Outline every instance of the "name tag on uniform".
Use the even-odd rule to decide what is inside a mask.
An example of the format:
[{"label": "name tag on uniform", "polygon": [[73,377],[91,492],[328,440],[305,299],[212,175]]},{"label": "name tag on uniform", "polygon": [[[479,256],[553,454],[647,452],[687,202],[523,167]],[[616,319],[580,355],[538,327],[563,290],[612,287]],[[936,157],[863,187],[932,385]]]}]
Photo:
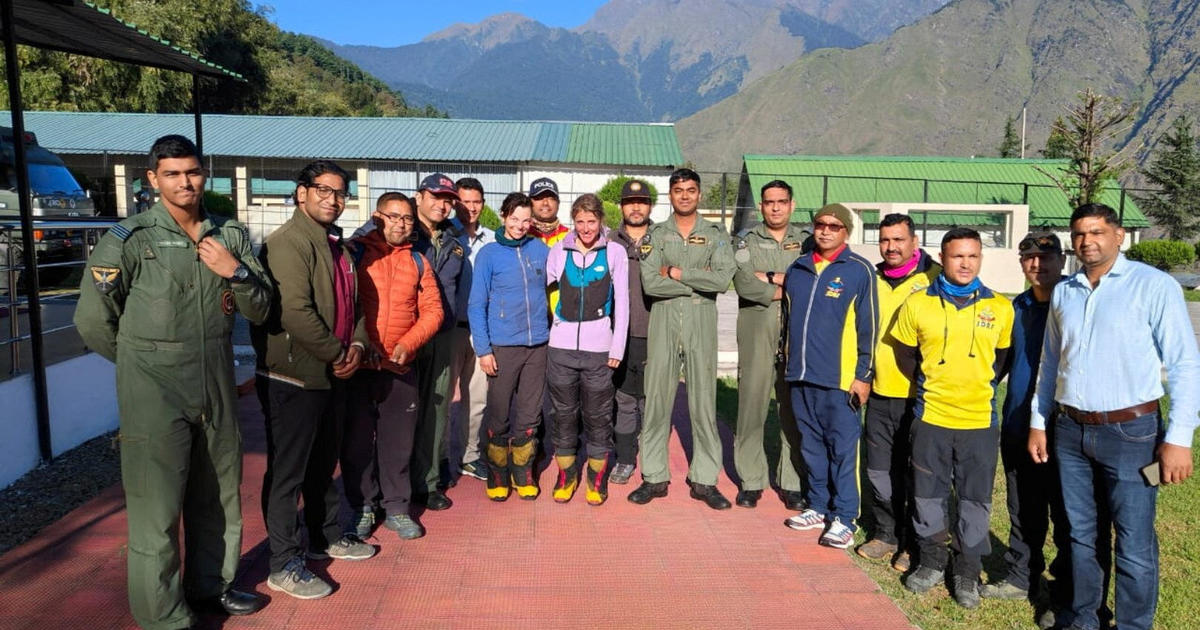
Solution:
[{"label": "name tag on uniform", "polygon": [[784,244],[782,249],[786,251],[797,250],[801,248],[801,242],[791,241],[793,242],[788,242]]},{"label": "name tag on uniform", "polygon": [[706,237],[698,235],[692,235],[687,238],[687,243],[690,244],[704,245],[708,242]]},{"label": "name tag on uniform", "polygon": [[155,242],[156,247],[179,248],[187,248],[191,245],[189,241],[179,240],[167,240],[165,241],[159,241]]}]

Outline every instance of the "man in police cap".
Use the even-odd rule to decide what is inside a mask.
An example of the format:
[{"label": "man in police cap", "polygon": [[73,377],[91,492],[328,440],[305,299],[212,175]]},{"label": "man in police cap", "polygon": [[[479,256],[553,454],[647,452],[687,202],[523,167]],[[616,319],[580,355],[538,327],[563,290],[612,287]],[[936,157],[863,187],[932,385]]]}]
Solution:
[{"label": "man in police cap", "polygon": [[[122,477],[128,515],[128,590],[132,616],[143,629],[166,630],[191,626],[198,621],[187,600],[234,615],[252,614],[265,604],[261,597],[231,589],[241,552],[241,507],[239,489],[242,473],[241,437],[237,419],[231,336],[236,310],[255,323],[265,320],[271,303],[271,283],[253,254],[247,229],[235,220],[206,213],[202,203],[206,175],[197,146],[182,136],[159,137],[151,149],[147,178],[161,197],[149,210],[124,220],[103,235],[87,263],[74,320],[87,347],[115,362],[119,411]],[[187,571],[181,578],[178,531],[181,515],[184,523]]]},{"label": "man in police cap", "polygon": [[734,241],[737,270],[732,281],[740,299],[737,323],[738,365],[738,415],[734,445],[734,461],[741,483],[736,502],[739,507],[754,508],[768,484],[768,469],[764,446],[764,427],[772,391],[776,393],[781,447],[777,470],[777,482],[787,508],[797,511],[804,509],[799,472],[804,467],[800,455],[799,432],[793,415],[780,359],[781,309],[785,273],[792,262],[803,253],[809,234],[790,221],[794,208],[791,186],[782,180],[774,180],[764,184],[760,191],[762,222],[739,233]]},{"label": "man in police cap", "polygon": [[643,483],[627,497],[632,503],[643,504],[667,494],[669,481],[668,448],[672,413],[682,367],[687,384],[688,404],[694,448],[688,476],[691,487],[690,495],[713,509],[727,509],[732,506],[716,487],[722,448],[715,417],[717,322],[716,295],[727,290],[736,268],[728,235],[723,225],[701,218],[698,212],[701,195],[699,174],[683,167],[673,172],[669,179],[669,198],[674,212],[666,221],[652,225],[643,241],[645,246],[640,272],[644,292],[652,301],[648,331],[648,353],[645,382],[646,408],[640,443]]}]

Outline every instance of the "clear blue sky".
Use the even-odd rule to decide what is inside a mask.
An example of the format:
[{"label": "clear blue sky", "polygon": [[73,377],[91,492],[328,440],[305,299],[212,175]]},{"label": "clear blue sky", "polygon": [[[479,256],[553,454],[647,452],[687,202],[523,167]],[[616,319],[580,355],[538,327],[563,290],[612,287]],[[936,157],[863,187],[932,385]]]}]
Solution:
[{"label": "clear blue sky", "polygon": [[476,23],[491,15],[507,12],[521,13],[550,26],[572,28],[585,23],[605,0],[445,0],[441,1],[413,0],[251,0],[254,6],[268,6],[273,8],[272,20],[283,30],[317,36],[337,43],[383,46],[398,46],[417,42],[427,35],[459,22]]}]

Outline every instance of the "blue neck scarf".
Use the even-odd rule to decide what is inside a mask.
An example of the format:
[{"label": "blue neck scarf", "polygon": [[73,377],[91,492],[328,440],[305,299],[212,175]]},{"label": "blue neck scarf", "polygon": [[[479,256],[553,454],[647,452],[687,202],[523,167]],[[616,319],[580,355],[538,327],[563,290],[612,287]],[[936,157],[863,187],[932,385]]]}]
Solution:
[{"label": "blue neck scarf", "polygon": [[956,298],[965,298],[970,296],[981,288],[982,284],[977,276],[967,285],[957,285],[947,280],[944,274],[939,274],[936,281],[938,290],[945,295]]}]

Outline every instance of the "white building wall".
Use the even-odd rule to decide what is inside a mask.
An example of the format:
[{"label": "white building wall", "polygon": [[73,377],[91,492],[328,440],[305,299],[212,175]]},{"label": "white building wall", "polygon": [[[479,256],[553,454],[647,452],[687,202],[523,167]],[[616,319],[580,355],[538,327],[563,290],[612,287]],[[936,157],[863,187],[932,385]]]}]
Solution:
[{"label": "white building wall", "polygon": [[665,220],[670,213],[670,207],[667,195],[669,175],[672,169],[660,168],[625,168],[618,166],[585,166],[560,164],[533,164],[525,166],[520,173],[520,190],[526,192],[533,181],[542,177],[548,177],[554,180],[559,187],[560,199],[559,218],[565,224],[570,225],[570,206],[577,197],[586,193],[596,193],[612,178],[623,175],[644,180],[653,185],[658,192],[658,198],[652,208],[651,219],[656,222]]}]

